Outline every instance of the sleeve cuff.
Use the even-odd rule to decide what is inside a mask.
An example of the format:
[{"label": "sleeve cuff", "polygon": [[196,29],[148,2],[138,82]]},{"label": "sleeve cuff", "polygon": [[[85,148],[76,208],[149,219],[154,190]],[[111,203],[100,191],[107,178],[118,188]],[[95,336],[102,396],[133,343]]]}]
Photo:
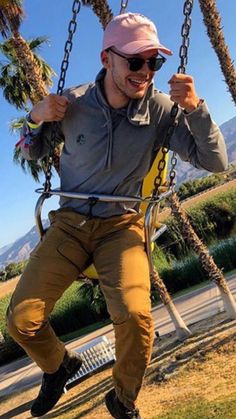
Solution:
[{"label": "sleeve cuff", "polygon": [[41,121],[37,124],[31,119],[30,112],[26,117],[26,122],[28,126],[31,130],[38,129],[43,123],[43,121]]},{"label": "sleeve cuff", "polygon": [[190,115],[198,110],[204,102],[204,99],[199,99],[199,101],[197,106],[193,111],[189,112],[188,113],[185,109],[184,111],[185,116],[186,115]]}]

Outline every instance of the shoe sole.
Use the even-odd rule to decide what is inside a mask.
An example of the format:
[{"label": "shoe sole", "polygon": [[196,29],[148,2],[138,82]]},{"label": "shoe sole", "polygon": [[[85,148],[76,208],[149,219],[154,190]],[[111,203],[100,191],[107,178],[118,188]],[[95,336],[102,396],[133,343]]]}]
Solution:
[{"label": "shoe sole", "polygon": [[109,392],[106,396],[105,394],[105,402],[106,406],[113,418],[117,418],[113,415],[115,414],[113,408],[112,404],[109,398]]},{"label": "shoe sole", "polygon": [[81,367],[83,363],[82,359],[80,357],[80,360],[78,360],[78,363],[74,368],[70,374],[69,377],[67,377],[66,381],[63,388],[63,392],[64,392],[65,386],[68,380],[73,377],[73,376]]}]

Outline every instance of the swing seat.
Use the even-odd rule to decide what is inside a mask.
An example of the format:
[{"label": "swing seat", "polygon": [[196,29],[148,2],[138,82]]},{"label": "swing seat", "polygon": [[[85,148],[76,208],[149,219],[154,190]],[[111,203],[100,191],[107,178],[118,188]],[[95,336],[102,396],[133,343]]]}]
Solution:
[{"label": "swing seat", "polygon": [[[162,156],[162,152],[159,151],[148,174],[144,179],[141,196],[118,196],[94,194],[84,194],[73,192],[64,192],[59,189],[53,189],[47,192],[45,192],[42,188],[36,189],[36,192],[41,194],[36,204],[35,211],[35,221],[40,237],[42,238],[46,231],[43,226],[41,216],[42,209],[44,201],[53,195],[60,196],[65,196],[76,199],[97,199],[104,202],[140,202],[140,208],[144,215],[145,245],[150,267],[150,271],[152,271],[152,252],[155,240],[167,229],[166,225],[159,222],[158,220],[158,216],[160,208],[160,202],[171,195],[172,191],[165,186],[167,170],[167,162],[168,158],[166,155],[165,164],[165,168],[161,174],[161,182],[160,193],[157,198],[152,198],[152,193],[154,185],[154,180],[156,176],[158,164]],[[90,279],[98,279],[98,275],[96,271],[95,267],[92,263],[88,268],[85,269],[82,275]]]}]

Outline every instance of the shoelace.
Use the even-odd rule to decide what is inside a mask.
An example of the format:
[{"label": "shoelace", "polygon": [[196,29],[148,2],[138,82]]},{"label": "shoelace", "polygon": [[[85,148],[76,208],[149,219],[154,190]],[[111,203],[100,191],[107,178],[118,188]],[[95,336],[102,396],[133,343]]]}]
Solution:
[{"label": "shoelace", "polygon": [[139,414],[139,410],[137,409],[133,409],[125,412],[127,416],[131,419],[133,419],[138,418]]}]

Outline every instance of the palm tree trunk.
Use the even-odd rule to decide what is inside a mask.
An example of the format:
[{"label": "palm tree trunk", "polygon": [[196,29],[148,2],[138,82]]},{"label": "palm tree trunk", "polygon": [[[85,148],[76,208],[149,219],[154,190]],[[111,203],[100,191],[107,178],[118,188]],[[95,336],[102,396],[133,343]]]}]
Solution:
[{"label": "palm tree trunk", "polygon": [[207,28],[207,32],[210,39],[212,45],[217,55],[223,75],[227,84],[234,101],[236,104],[236,71],[232,59],[231,59],[228,47],[225,41],[222,29],[221,18],[219,13],[217,9],[215,0],[199,0],[201,10],[203,15],[203,19],[205,24]]},{"label": "palm tree trunk", "polygon": [[18,32],[15,31],[11,40],[12,46],[15,51],[19,61],[22,65],[25,70],[28,82],[32,87],[34,92],[30,99],[33,105],[40,101],[44,97],[48,95],[48,91],[45,87],[45,84],[42,78],[42,74],[41,70],[30,49],[27,43]]},{"label": "palm tree trunk", "polygon": [[104,29],[113,17],[113,14],[106,0],[82,0],[82,3],[85,5],[90,6],[93,8],[92,9],[99,19],[99,20],[102,25],[103,29]]},{"label": "palm tree trunk", "polygon": [[198,255],[201,262],[202,266],[207,273],[210,279],[213,280],[218,287],[224,304],[224,307],[227,313],[229,318],[236,319],[236,303],[233,296],[223,275],[221,270],[217,266],[214,261],[207,248],[200,239],[197,235],[190,223],[188,217],[186,213],[181,206],[178,198],[176,194],[177,193],[173,193],[170,199],[171,207],[173,216],[175,217],[180,224],[182,231],[183,236],[185,237],[189,245]]},{"label": "palm tree trunk", "polygon": [[163,281],[160,277],[158,273],[154,267],[151,273],[151,280],[153,284],[156,288],[157,289],[160,296],[161,300],[166,308],[175,327],[177,336],[179,340],[183,341],[188,338],[191,334],[191,332],[186,325],[184,321],[180,315],[172,300],[170,295]]}]

